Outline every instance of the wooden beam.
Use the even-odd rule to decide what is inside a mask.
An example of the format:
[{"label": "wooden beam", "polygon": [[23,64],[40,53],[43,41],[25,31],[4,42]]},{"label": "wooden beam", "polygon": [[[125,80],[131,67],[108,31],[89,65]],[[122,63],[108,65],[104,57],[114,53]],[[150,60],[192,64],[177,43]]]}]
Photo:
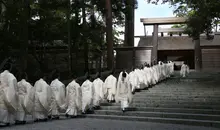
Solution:
[{"label": "wooden beam", "polygon": [[184,28],[159,28],[158,33],[165,33],[176,32],[180,33],[178,32],[184,32]]},{"label": "wooden beam", "polygon": [[186,23],[187,19],[188,18],[182,17],[166,17],[162,18],[141,18],[140,21],[141,22],[145,25],[152,25],[156,24],[160,25],[171,24],[181,24]]}]

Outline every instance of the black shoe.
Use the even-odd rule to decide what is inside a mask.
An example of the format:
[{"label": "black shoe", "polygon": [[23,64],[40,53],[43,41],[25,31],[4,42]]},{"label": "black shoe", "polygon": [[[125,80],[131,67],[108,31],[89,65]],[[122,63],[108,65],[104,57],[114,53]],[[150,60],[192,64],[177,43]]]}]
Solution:
[{"label": "black shoe", "polygon": [[68,118],[70,116],[67,114],[65,114],[66,118]]},{"label": "black shoe", "polygon": [[51,119],[52,118],[51,114],[49,117],[48,115],[48,119]]},{"label": "black shoe", "polygon": [[10,123],[5,123],[5,126],[10,126]]},{"label": "black shoe", "polygon": [[78,116],[71,115],[70,118],[76,118]]},{"label": "black shoe", "polygon": [[23,121],[20,121],[16,120],[15,123],[16,125],[20,125],[23,124]]},{"label": "black shoe", "polygon": [[22,124],[26,124],[26,121],[22,121]]},{"label": "black shoe", "polygon": [[97,110],[101,109],[101,107],[99,106],[97,106],[96,109]]},{"label": "black shoe", "polygon": [[82,114],[86,114],[86,112],[82,112]]}]

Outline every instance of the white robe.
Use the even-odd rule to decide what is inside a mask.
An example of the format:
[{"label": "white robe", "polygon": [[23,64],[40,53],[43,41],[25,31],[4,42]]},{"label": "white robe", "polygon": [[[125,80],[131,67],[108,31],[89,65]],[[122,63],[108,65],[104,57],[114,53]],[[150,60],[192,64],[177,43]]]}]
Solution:
[{"label": "white robe", "polygon": [[34,115],[34,119],[46,119],[49,117],[47,116],[51,114],[51,103],[53,98],[52,97],[52,91],[49,85],[42,79],[41,79],[37,81],[36,82],[34,86],[35,88],[35,102]]},{"label": "white robe", "polygon": [[93,97],[93,106],[100,106],[101,99],[102,101],[104,98],[104,87],[103,89],[104,82],[99,78],[98,78],[94,80],[93,83],[93,88],[94,92]]},{"label": "white robe", "polygon": [[109,75],[105,80],[104,84],[105,94],[107,98],[107,100],[111,101],[115,100],[116,89],[117,85],[117,80],[113,75]]},{"label": "white robe", "polygon": [[152,73],[151,68],[147,67],[145,67],[144,70],[144,72],[148,86],[152,85]]},{"label": "white robe", "polygon": [[66,88],[66,103],[67,107],[66,114],[70,115],[71,116],[78,116],[76,115],[81,114],[82,110],[82,91],[80,86],[74,79],[71,83],[70,82]]},{"label": "white robe", "polygon": [[65,107],[65,85],[57,79],[56,79],[52,81],[50,85],[51,88],[54,96],[55,96],[55,100],[53,100],[52,105],[51,103],[52,109],[52,116],[59,116],[62,111],[64,111]]},{"label": "white robe", "polygon": [[19,98],[18,99],[19,101],[18,108],[16,116],[16,120],[21,121],[25,121],[26,119],[26,115],[31,115],[33,114],[34,106],[35,91],[33,86],[25,80],[23,79],[19,82],[18,83],[18,94]]},{"label": "white robe", "polygon": [[15,119],[16,115],[16,112],[18,104],[17,86],[17,81],[13,74],[12,74],[7,70],[0,74],[0,79],[1,83],[0,88],[0,123],[13,123]]},{"label": "white robe", "polygon": [[82,91],[82,111],[83,113],[87,111],[87,110],[92,108],[93,104],[92,106],[93,96],[94,91],[92,86],[93,86],[92,82],[88,80],[86,80],[82,85],[81,87]]},{"label": "white robe", "polygon": [[139,82],[138,77],[134,71],[133,71],[129,73],[128,78],[129,81],[132,86],[132,90],[130,91],[134,92],[136,88],[137,89],[139,86]]},{"label": "white robe", "polygon": [[146,79],[143,71],[139,69],[135,69],[135,73],[137,74],[139,83],[138,88],[139,89],[144,89],[146,86]]},{"label": "white robe", "polygon": [[120,102],[121,104],[121,108],[123,109],[129,107],[129,105],[132,101],[132,96],[131,85],[129,81],[128,80],[128,74],[127,76],[124,80],[123,82],[122,79],[122,71],[119,76],[118,82],[117,85],[117,91],[116,96],[115,98],[116,102]]},{"label": "white robe", "polygon": [[186,76],[189,72],[189,67],[185,64],[184,63],[181,67],[180,74],[181,77],[186,77]]}]

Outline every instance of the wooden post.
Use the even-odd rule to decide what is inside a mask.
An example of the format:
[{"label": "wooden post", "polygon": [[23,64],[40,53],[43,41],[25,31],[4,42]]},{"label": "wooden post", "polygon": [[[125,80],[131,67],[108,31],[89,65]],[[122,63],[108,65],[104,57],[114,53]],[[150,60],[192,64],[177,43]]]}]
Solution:
[{"label": "wooden post", "polygon": [[147,35],[146,30],[146,26],[144,24],[144,30],[145,38]]},{"label": "wooden post", "polygon": [[158,25],[156,24],[154,26],[153,35],[153,39],[152,43],[153,41],[153,46],[151,54],[151,62],[153,63],[157,63],[157,58],[158,44]]},{"label": "wooden post", "polygon": [[195,62],[195,70],[197,71],[201,71],[202,67],[202,57],[200,43],[200,38],[199,38],[195,40],[195,54],[194,52],[195,56],[195,60],[194,58]]}]

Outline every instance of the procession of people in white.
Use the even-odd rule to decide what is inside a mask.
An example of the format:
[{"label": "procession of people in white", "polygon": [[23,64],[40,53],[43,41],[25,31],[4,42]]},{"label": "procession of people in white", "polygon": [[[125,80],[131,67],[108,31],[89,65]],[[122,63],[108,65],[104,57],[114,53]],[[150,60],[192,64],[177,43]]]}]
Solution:
[{"label": "procession of people in white", "polygon": [[121,103],[121,108],[123,112],[127,109],[132,101],[132,97],[137,89],[145,89],[150,86],[154,85],[163,80],[171,76],[174,72],[174,63],[170,61],[166,63],[160,62],[158,64],[151,66],[146,64],[140,68],[136,68],[130,72],[122,71],[119,75],[118,80],[114,75],[113,71],[103,82],[100,78],[100,74],[98,74],[93,82],[91,81],[89,76],[86,77],[86,81],[80,86],[77,82],[76,77],[66,86],[59,80],[59,74],[55,74],[52,81],[50,85],[46,82],[43,76],[32,86],[31,84],[27,82],[27,77],[24,73],[21,81],[17,83],[15,76],[6,69],[5,71],[0,74],[0,123],[8,125],[14,122],[17,124],[24,124],[26,121],[26,116],[31,115],[35,121],[45,121],[51,118],[54,119],[59,119],[60,113],[65,113],[66,117],[75,117],[84,113],[87,113],[99,108],[101,102],[105,101],[112,102]]}]

